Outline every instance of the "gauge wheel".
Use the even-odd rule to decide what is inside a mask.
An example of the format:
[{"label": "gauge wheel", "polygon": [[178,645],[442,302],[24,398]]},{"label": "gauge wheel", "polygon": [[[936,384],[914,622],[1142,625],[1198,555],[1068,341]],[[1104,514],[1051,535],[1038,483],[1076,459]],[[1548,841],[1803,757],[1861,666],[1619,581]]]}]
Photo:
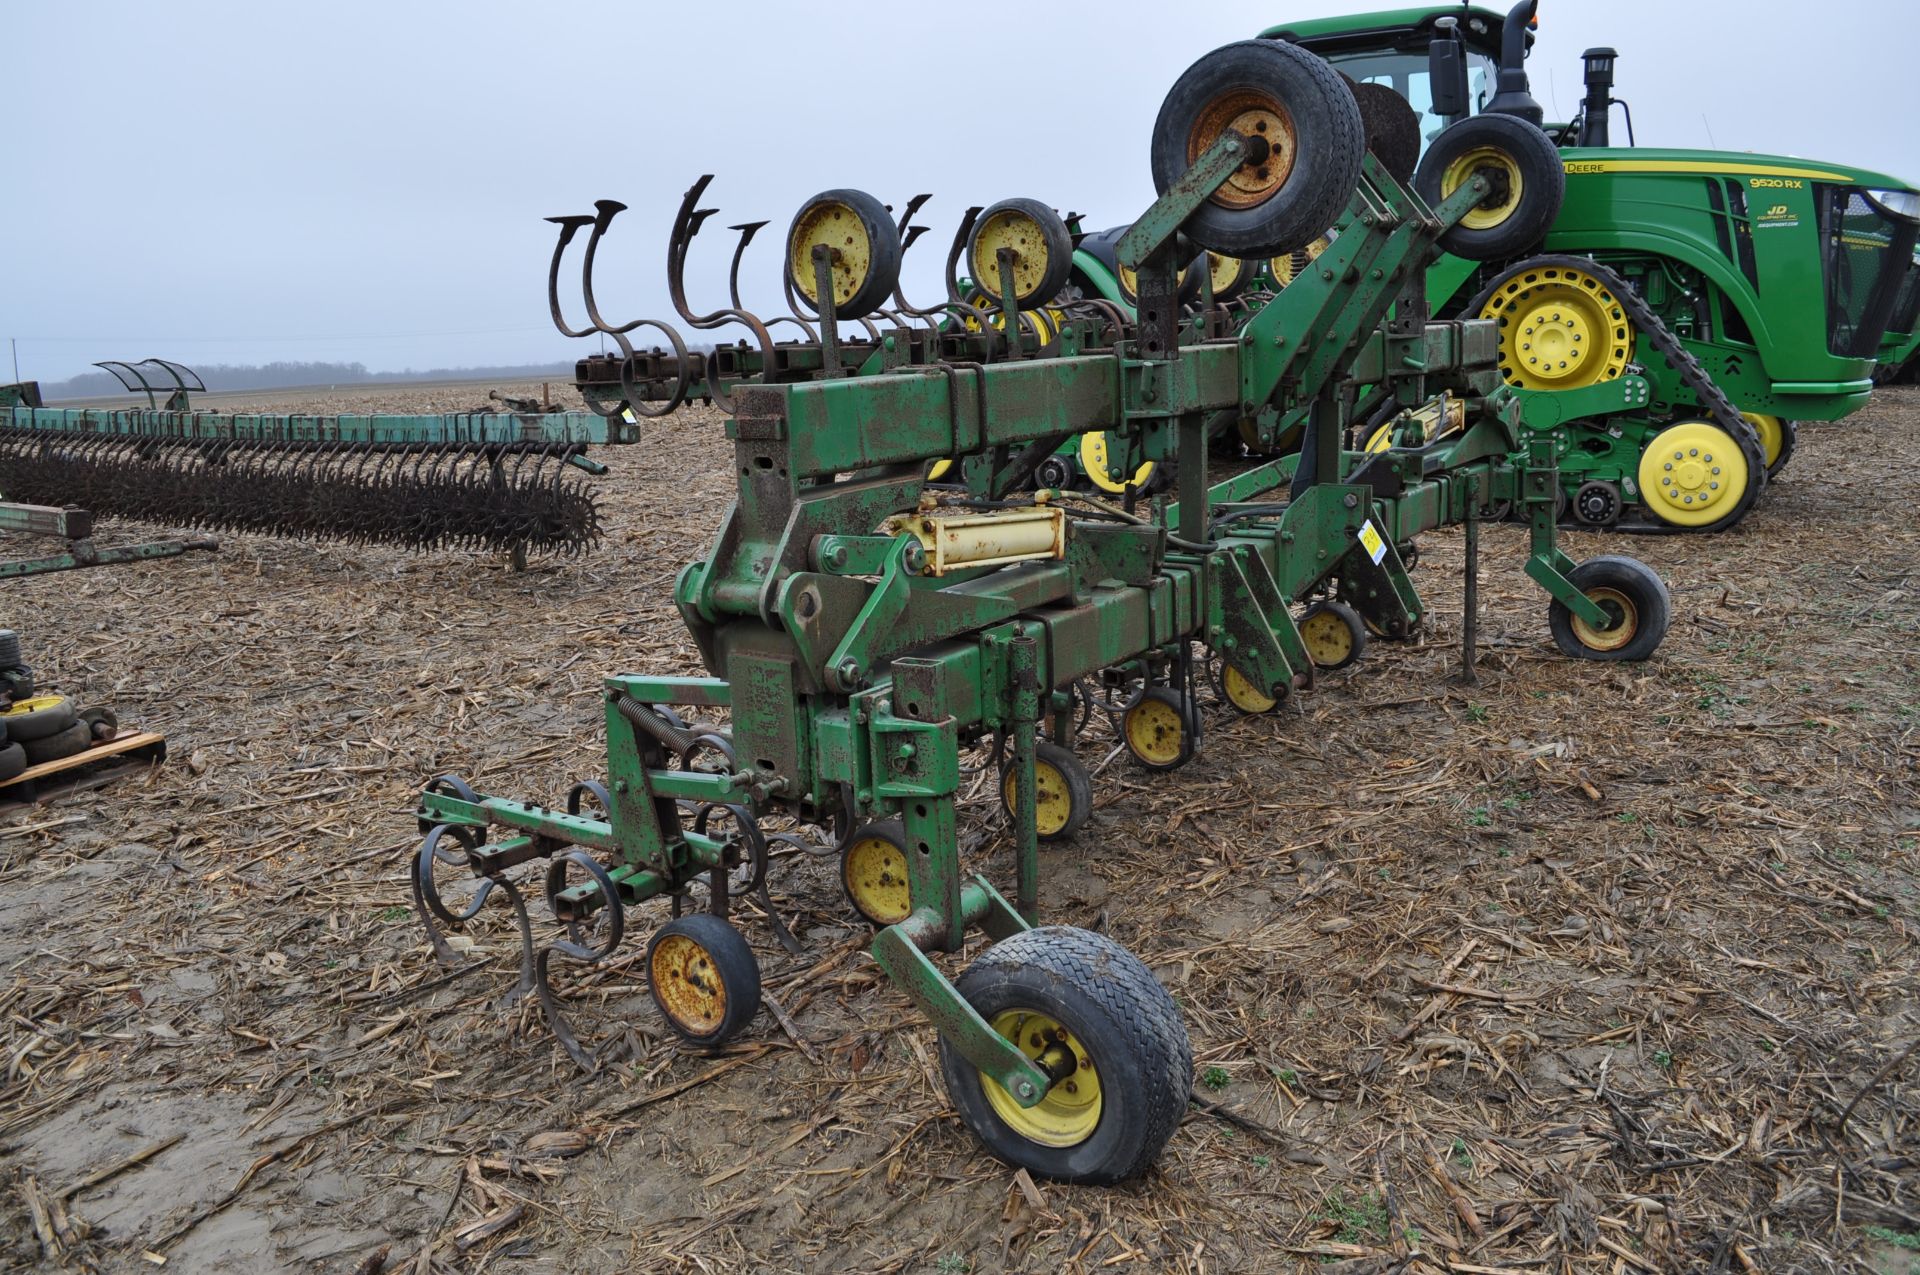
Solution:
[{"label": "gauge wheel", "polygon": [[705,912],[682,916],[661,927],[649,942],[645,956],[648,985],[654,1001],[671,1028],[686,1041],[702,1048],[718,1048],[744,1030],[760,1008],[761,978],[757,961],[741,933],[724,918]]},{"label": "gauge wheel", "polygon": [[905,920],[912,910],[906,834],[902,820],[894,819],[865,824],[856,829],[841,850],[841,882],[849,902],[864,919],[879,929]]},{"label": "gauge wheel", "polygon": [[1108,1185],[1137,1177],[1152,1166],[1185,1114],[1192,1085],[1192,1047],[1177,1005],[1140,959],[1104,935],[1071,927],[1041,927],[1020,932],[988,948],[957,981],[956,990],[997,1034],[1012,1042],[1053,1079],[1034,1105],[1023,1107],[1001,1083],[983,1073],[941,1036],[941,1064],[946,1087],[961,1120],[997,1158],[1037,1176],[1069,1183]]},{"label": "gauge wheel", "polygon": [[1246,716],[1256,716],[1271,713],[1277,709],[1285,697],[1284,693],[1277,695],[1263,691],[1254,681],[1243,674],[1231,664],[1222,662],[1219,678],[1219,688],[1223,699],[1236,711]]},{"label": "gauge wheel", "polygon": [[810,199],[796,215],[788,232],[786,262],[788,279],[795,291],[818,311],[820,296],[812,252],[816,246],[825,246],[831,253],[830,275],[835,313],[842,320],[855,320],[871,314],[891,296],[898,282],[902,251],[897,229],[885,206],[872,195],[856,190],[829,190]]},{"label": "gauge wheel", "polygon": [[1488,176],[1492,190],[1439,238],[1441,248],[1475,262],[1517,257],[1539,244],[1557,215],[1565,192],[1565,168],[1557,148],[1541,129],[1515,116],[1484,113],[1450,125],[1436,137],[1416,170],[1412,185],[1431,204],[1438,205],[1481,172]]},{"label": "gauge wheel", "polygon": [[1151,771],[1170,771],[1186,764],[1194,754],[1195,746],[1193,713],[1186,697],[1178,691],[1163,686],[1149,688],[1134,705],[1122,715],[1122,737],[1136,763]]},{"label": "gauge wheel", "polygon": [[1364,654],[1367,643],[1366,628],[1357,611],[1346,603],[1331,599],[1324,599],[1311,604],[1302,614],[1297,624],[1305,647],[1316,667],[1330,671],[1344,668],[1354,663]]},{"label": "gauge wheel", "polygon": [[1339,219],[1358,184],[1367,143],[1360,110],[1346,82],[1322,59],[1288,42],[1255,39],[1227,45],[1202,57],[1185,71],[1165,97],[1152,131],[1151,166],[1156,193],[1163,194],[1229,129],[1265,145],[1229,177],[1181,228],[1194,243],[1230,256],[1269,258],[1303,247]]},{"label": "gauge wheel", "polygon": [[[1082,469],[1095,486],[1106,492],[1117,494],[1124,493],[1130,481],[1114,468],[1109,456],[1109,441],[1105,431],[1087,431],[1080,436],[1079,455]],[[1153,477],[1157,463],[1151,460],[1145,460],[1137,467],[1130,480],[1135,489],[1144,489]]]},{"label": "gauge wheel", "polygon": [[[1039,839],[1049,841],[1071,837],[1083,827],[1091,813],[1093,801],[1091,774],[1085,765],[1071,750],[1049,741],[1036,743],[1035,770],[1035,823]],[[1011,820],[1014,813],[1018,790],[1015,768],[1010,761],[1001,771],[1001,794],[1003,808]]]},{"label": "gauge wheel", "polygon": [[1663,640],[1670,622],[1671,600],[1665,583],[1657,573],[1636,559],[1619,555],[1601,555],[1580,564],[1568,575],[1574,584],[1609,613],[1611,624],[1599,629],[1578,618],[1557,599],[1549,607],[1549,627],[1557,647],[1569,657],[1597,661],[1639,661],[1647,659]]},{"label": "gauge wheel", "polygon": [[1072,267],[1073,246],[1070,231],[1055,210],[1034,199],[1017,198],[1000,202],[986,209],[976,220],[968,241],[967,258],[975,287],[997,305],[1004,305],[997,252],[1004,247],[1012,253],[1011,264],[1015,304],[1024,309],[1053,300],[1065,285]]}]

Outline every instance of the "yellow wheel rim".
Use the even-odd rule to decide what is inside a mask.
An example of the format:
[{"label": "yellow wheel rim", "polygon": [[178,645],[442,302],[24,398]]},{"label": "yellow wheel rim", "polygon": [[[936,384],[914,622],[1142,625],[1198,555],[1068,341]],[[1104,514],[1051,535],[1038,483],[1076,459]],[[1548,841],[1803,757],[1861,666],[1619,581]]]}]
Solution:
[{"label": "yellow wheel rim", "polygon": [[1267,694],[1229,664],[1222,673],[1222,689],[1230,704],[1241,712],[1252,715],[1266,714],[1279,704],[1278,698]]},{"label": "yellow wheel rim", "polygon": [[726,990],[711,956],[703,946],[685,935],[673,934],[662,939],[653,949],[649,963],[649,979],[664,1012],[676,1023],[695,1036],[707,1035],[719,1028],[725,1015],[727,1004]]},{"label": "yellow wheel rim", "polygon": [[937,481],[943,478],[952,468],[955,462],[952,458],[944,458],[935,462],[929,471],[927,477],[927,481]]},{"label": "yellow wheel rim", "polygon": [[1300,622],[1299,627],[1303,643],[1310,657],[1317,666],[1328,667],[1341,663],[1351,655],[1353,650],[1353,635],[1343,618],[1330,608],[1310,611]]},{"label": "yellow wheel rim", "polygon": [[1186,159],[1189,167],[1230,128],[1246,137],[1264,139],[1271,150],[1263,163],[1242,165],[1211,197],[1212,202],[1233,209],[1252,208],[1267,201],[1285,185],[1294,163],[1296,149],[1294,123],[1285,106],[1275,97],[1255,89],[1240,89],[1223,94],[1208,104],[1189,131]]},{"label": "yellow wheel rim", "polygon": [[843,883],[857,910],[869,920],[882,925],[893,924],[905,919],[912,911],[906,855],[904,849],[883,836],[867,835],[856,838],[843,853],[842,866]]},{"label": "yellow wheel rim", "polygon": [[[1081,434],[1079,453],[1083,468],[1094,483],[1103,490],[1112,493],[1123,493],[1127,483],[1115,476],[1110,468],[1106,434],[1100,430]],[[1154,461],[1146,461],[1139,466],[1132,478],[1133,486],[1143,487],[1153,474]]]},{"label": "yellow wheel rim", "polygon": [[1044,279],[1049,265],[1049,252],[1044,231],[1031,217],[1017,210],[1007,209],[996,214],[976,229],[969,260],[976,285],[990,292],[997,301],[1001,283],[998,252],[1003,247],[1013,252],[1012,279],[1015,298],[1023,303],[1033,300],[1048,300],[1034,296]]},{"label": "yellow wheel rim", "polygon": [[1184,726],[1179,711],[1172,705],[1162,700],[1150,697],[1143,699],[1125,714],[1123,724],[1125,739],[1131,751],[1142,760],[1153,765],[1170,765],[1180,760],[1184,741]]},{"label": "yellow wheel rim", "polygon": [[1762,448],[1766,463],[1770,468],[1778,461],[1784,441],[1784,419],[1777,415],[1747,412],[1741,412],[1742,416],[1754,429]]},{"label": "yellow wheel rim", "polygon": [[1586,591],[1586,596],[1615,616],[1615,625],[1606,629],[1596,629],[1576,615],[1571,617],[1573,632],[1582,644],[1591,650],[1608,651],[1625,647],[1633,638],[1637,630],[1637,610],[1631,600],[1618,590],[1607,588],[1596,588]]},{"label": "yellow wheel rim", "polygon": [[48,694],[15,701],[0,714],[9,717],[38,711],[57,706],[64,698],[56,694]]},{"label": "yellow wheel rim", "polygon": [[[1044,761],[1035,761],[1035,802],[1036,830],[1042,838],[1057,835],[1066,827],[1073,813],[1072,796],[1066,777],[1055,765]],[[1009,770],[1003,788],[1003,800],[1009,816],[1014,812],[1018,798],[1016,775]]]},{"label": "yellow wheel rim", "polygon": [[1210,252],[1207,255],[1210,285],[1216,297],[1231,293],[1240,283],[1249,268],[1248,263],[1242,259]]},{"label": "yellow wheel rim", "polygon": [[1673,525],[1689,527],[1707,526],[1727,515],[1745,495],[1750,477],[1748,462],[1736,442],[1719,426],[1702,420],[1676,423],[1655,437],[1640,457],[1637,476],[1642,500],[1656,516]]},{"label": "yellow wheel rim", "polygon": [[1284,290],[1303,269],[1330,246],[1332,240],[1323,234],[1305,248],[1286,255],[1270,258],[1268,267],[1278,288]]},{"label": "yellow wheel rim", "polygon": [[1519,205],[1524,187],[1523,179],[1517,165],[1510,155],[1497,147],[1483,146],[1468,151],[1450,163],[1442,174],[1441,195],[1443,200],[1451,195],[1483,168],[1490,168],[1505,176],[1507,189],[1504,195],[1497,204],[1476,206],[1463,217],[1460,224],[1470,230],[1489,230],[1504,223]]},{"label": "yellow wheel rim", "polygon": [[[1041,346],[1051,343],[1065,317],[1058,309],[1029,309],[1020,311],[1024,320],[1029,323]],[[997,311],[999,302],[983,293],[974,293],[967,298],[967,304],[983,311]],[[988,323],[995,331],[1005,331],[1005,312],[999,311],[989,317]],[[979,332],[982,326],[980,320],[969,314],[962,321],[969,332]]]},{"label": "yellow wheel rim", "polygon": [[1380,426],[1369,438],[1364,449],[1367,453],[1374,454],[1385,452],[1391,448],[1393,423],[1391,421]]},{"label": "yellow wheel rim", "polygon": [[869,274],[872,264],[872,245],[863,222],[851,207],[836,201],[826,201],[809,208],[792,232],[788,247],[789,275],[796,289],[817,307],[819,299],[812,253],[814,246],[824,244],[832,250],[831,278],[834,304],[839,307],[852,299]]},{"label": "yellow wheel rim", "polygon": [[1035,1106],[1023,1108],[1001,1084],[982,1072],[982,1087],[995,1114],[1015,1133],[1028,1140],[1045,1146],[1068,1147],[1083,1143],[1099,1126],[1103,1105],[1100,1081],[1092,1061],[1080,1041],[1050,1016],[1026,1009],[1008,1009],[991,1020],[992,1030],[1019,1047],[1024,1054],[1057,1071],[1071,1058],[1075,1069],[1053,1085]]},{"label": "yellow wheel rim", "polygon": [[1499,364],[1506,382],[1531,389],[1576,389],[1621,376],[1630,360],[1636,336],[1620,301],[1595,277],[1577,269],[1554,266],[1526,271],[1505,282],[1484,306],[1479,317],[1494,320],[1499,324]]}]

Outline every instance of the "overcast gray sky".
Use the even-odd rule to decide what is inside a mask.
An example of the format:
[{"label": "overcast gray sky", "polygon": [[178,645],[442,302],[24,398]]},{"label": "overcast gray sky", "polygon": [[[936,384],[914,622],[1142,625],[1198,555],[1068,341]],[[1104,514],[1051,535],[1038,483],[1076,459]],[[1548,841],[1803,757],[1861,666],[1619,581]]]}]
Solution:
[{"label": "overcast gray sky", "polygon": [[[0,0],[8,102],[0,124],[0,337],[17,336],[22,376],[56,381],[101,358],[171,357],[194,365],[316,359],[359,361],[376,370],[578,357],[545,320],[546,214],[585,212],[602,196],[632,205],[603,248],[602,305],[610,320],[671,313],[664,282],[665,235],[680,195],[702,171],[718,173],[707,202],[722,208],[694,248],[694,306],[720,306],[731,222],[770,219],[744,267],[749,304],[776,304],[780,236],[798,203],[825,187],[860,186],[896,206],[918,190],[936,195],[921,215],[934,229],[908,259],[909,296],[927,299],[961,210],[1018,194],[1089,214],[1092,228],[1129,220],[1150,202],[1147,135],[1165,89],[1201,53],[1280,21],[1390,7],[1384,0],[1224,0],[1218,3],[884,5],[409,3],[248,3]],[[1579,53],[1594,43],[1620,48],[1617,93],[1632,102],[1640,144],[1771,151],[1850,162],[1920,181],[1915,46],[1920,0],[1793,5],[1727,0],[1545,0],[1531,74],[1550,118],[1569,117],[1580,94]]]}]

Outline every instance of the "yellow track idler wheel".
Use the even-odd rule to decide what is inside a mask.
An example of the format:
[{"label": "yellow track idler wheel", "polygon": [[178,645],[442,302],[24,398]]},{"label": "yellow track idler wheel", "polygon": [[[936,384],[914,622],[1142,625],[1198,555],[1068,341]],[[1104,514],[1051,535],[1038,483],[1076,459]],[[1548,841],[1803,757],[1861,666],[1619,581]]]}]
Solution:
[{"label": "yellow track idler wheel", "polygon": [[1332,599],[1323,599],[1310,605],[1299,617],[1298,626],[1305,649],[1317,668],[1332,671],[1350,666],[1364,654],[1367,642],[1366,627],[1357,611],[1348,604]]},{"label": "yellow track idler wheel", "polygon": [[1124,743],[1135,761],[1147,770],[1166,771],[1176,769],[1192,759],[1195,748],[1195,723],[1190,704],[1184,694],[1167,687],[1149,687],[1134,705],[1122,714],[1121,731]]},{"label": "yellow track idler wheel", "polygon": [[1048,1077],[1045,1090],[1017,1096],[966,1058],[943,1033],[940,1046],[942,1072],[950,1100],[963,1123],[1001,1160],[1041,1178],[1102,1186],[1136,1177],[1151,1167],[1185,1114],[1192,1083],[1192,1048],[1177,1006],[1146,965],[1106,936],[1071,927],[1043,927],[1023,931],[989,947],[956,982],[956,989],[997,1035],[1012,1043]]},{"label": "yellow track idler wheel", "polygon": [[1664,638],[1670,622],[1671,600],[1666,585],[1657,573],[1636,559],[1619,555],[1603,555],[1577,565],[1568,577],[1590,599],[1608,613],[1610,623],[1597,627],[1578,618],[1558,599],[1549,604],[1549,627],[1557,647],[1569,657],[1598,661],[1639,661],[1648,658]]},{"label": "yellow track idler wheel", "polygon": [[1479,175],[1486,176],[1490,191],[1438,240],[1443,249],[1470,260],[1483,261],[1515,257],[1537,246],[1557,215],[1564,196],[1565,170],[1557,148],[1541,129],[1512,115],[1482,113],[1449,126],[1436,137],[1416,169],[1412,184],[1428,203],[1437,207]]},{"label": "yellow track idler wheel", "polygon": [[997,305],[1004,305],[999,253],[1003,248],[1009,252],[1014,301],[1021,309],[1051,301],[1065,285],[1071,272],[1073,245],[1069,230],[1056,211],[1035,200],[1015,197],[987,208],[976,221],[968,241],[967,260],[975,286]]},{"label": "yellow track idler wheel", "polygon": [[648,986],[654,1000],[671,1028],[690,1043],[703,1048],[717,1048],[738,1035],[757,1013],[761,1000],[761,978],[757,961],[740,932],[720,916],[698,912],[672,920],[658,930],[647,946],[645,960]]},{"label": "yellow track idler wheel", "polygon": [[878,928],[904,921],[912,909],[908,869],[907,837],[901,820],[885,820],[862,825],[850,836],[841,853],[841,881],[848,900],[864,919]]},{"label": "yellow track idler wheel", "polygon": [[1635,332],[1619,299],[1593,275],[1564,265],[1521,266],[1496,282],[1478,317],[1499,324],[1499,367],[1506,382],[1529,389],[1552,390],[1582,388],[1621,376],[1634,351]]},{"label": "yellow track idler wheel", "polygon": [[1797,443],[1797,426],[1794,421],[1772,414],[1749,412],[1741,412],[1742,416],[1754,430],[1763,450],[1769,481],[1777,476],[1791,458]]},{"label": "yellow track idler wheel", "polygon": [[[1109,456],[1107,434],[1103,431],[1090,431],[1080,435],[1079,456],[1081,467],[1095,486],[1106,492],[1118,494],[1126,490],[1129,480],[1123,472],[1118,472],[1114,459]],[[1148,460],[1139,465],[1130,478],[1136,490],[1144,488],[1154,474],[1155,462]]]},{"label": "yellow track idler wheel", "polygon": [[1655,517],[1673,526],[1695,530],[1723,530],[1744,515],[1764,478],[1753,472],[1740,445],[1719,425],[1703,420],[1680,421],[1657,434],[1643,450],[1636,474],[1642,502]]},{"label": "yellow track idler wheel", "polygon": [[[1035,769],[1035,821],[1038,838],[1049,841],[1071,837],[1083,827],[1092,812],[1093,800],[1091,773],[1072,751],[1049,741],[1039,741],[1036,746]],[[1001,795],[1003,808],[1012,819],[1018,797],[1018,785],[1013,764],[1009,761],[1001,770]]]},{"label": "yellow track idler wheel", "polygon": [[808,201],[795,216],[787,236],[786,267],[788,282],[797,294],[817,312],[821,304],[813,250],[820,246],[829,256],[832,293],[836,316],[847,321],[870,315],[887,301],[897,285],[902,251],[897,229],[882,202],[866,192],[842,189],[824,192]]},{"label": "yellow track idler wheel", "polygon": [[1275,711],[1283,701],[1284,695],[1269,694],[1230,664],[1222,663],[1219,681],[1219,688],[1223,699],[1237,712],[1250,716],[1263,715]]},{"label": "yellow track idler wheel", "polygon": [[1163,194],[1230,129],[1253,143],[1244,161],[1181,228],[1194,242],[1212,251],[1236,257],[1270,258],[1306,245],[1338,220],[1359,181],[1366,141],[1360,110],[1345,82],[1325,61],[1290,43],[1250,39],[1218,48],[1191,65],[1167,93],[1153,127],[1150,158],[1155,191]]}]

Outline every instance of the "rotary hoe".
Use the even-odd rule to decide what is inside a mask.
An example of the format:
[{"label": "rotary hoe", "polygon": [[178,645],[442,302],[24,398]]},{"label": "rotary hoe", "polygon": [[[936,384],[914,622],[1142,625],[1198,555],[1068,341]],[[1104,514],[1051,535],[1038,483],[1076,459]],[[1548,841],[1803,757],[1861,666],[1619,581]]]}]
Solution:
[{"label": "rotary hoe", "polygon": [[[806,202],[782,250],[793,314],[768,322],[739,305],[695,311],[681,281],[706,179],[689,192],[668,247],[673,303],[690,328],[742,327],[750,337],[703,354],[666,320],[605,321],[593,296],[593,254],[621,205],[562,219],[548,277],[554,317],[564,332],[608,335],[621,354],[582,362],[578,380],[601,411],[653,416],[697,395],[723,407],[737,493],[706,555],[680,572],[674,593],[706,676],[612,675],[603,682],[607,769],[550,804],[483,792],[451,774],[427,783],[414,814],[423,837],[410,868],[415,905],[436,954],[450,957],[447,933],[504,898],[523,940],[518,995],[536,995],[557,1042],[585,1069],[613,1061],[621,1043],[575,1030],[566,1008],[644,922],[644,979],[666,1024],[694,1049],[716,1049],[749,1029],[762,999],[758,960],[729,915],[747,897],[797,952],[768,895],[769,867],[832,857],[882,970],[938,1030],[943,1077],[958,1117],[999,1158],[1055,1180],[1114,1183],[1147,1170],[1183,1118],[1193,1057],[1179,1008],[1138,958],[1107,936],[1038,922],[1040,842],[1074,836],[1090,817],[1094,779],[1073,748],[1078,731],[1103,712],[1138,766],[1172,772],[1197,754],[1204,683],[1238,713],[1268,713],[1313,684],[1316,647],[1356,654],[1367,631],[1403,636],[1424,613],[1406,568],[1412,537],[1430,527],[1465,524],[1470,646],[1476,526],[1501,506],[1523,512],[1552,642],[1577,660],[1644,660],[1665,635],[1671,602],[1659,576],[1627,556],[1573,562],[1556,545],[1557,456],[1567,421],[1629,405],[1647,385],[1632,373],[1572,395],[1504,385],[1493,323],[1429,319],[1424,274],[1441,251],[1505,251],[1496,229],[1551,218],[1560,190],[1548,180],[1510,192],[1497,175],[1513,148],[1551,147],[1540,133],[1467,119],[1454,140],[1490,156],[1442,199],[1428,201],[1370,151],[1360,108],[1345,82],[1312,53],[1270,40],[1220,48],[1189,67],[1164,100],[1150,146],[1157,200],[1113,247],[1138,282],[1137,319],[1102,301],[1049,304],[1072,259],[1072,230],[1043,203],[1011,199],[971,215],[950,256],[967,257],[971,288],[923,309],[902,297],[897,272],[919,198],[897,223],[872,195],[837,188]],[[1113,500],[1046,489],[1034,475],[1070,438],[1092,431],[1175,474],[1170,491]],[[1338,221],[1341,233],[1283,292],[1183,313],[1179,272],[1201,251],[1250,260],[1302,250]],[[1304,453],[1208,484],[1207,438],[1223,421],[1304,412]],[[1012,860],[1010,889],[962,861],[962,775],[994,769]],[[1433,440],[1368,455],[1346,447],[1362,386],[1390,385],[1408,419],[1448,422]],[[568,246],[589,227],[581,270],[588,323],[572,326],[559,285]],[[972,931],[992,940],[959,970]]]},{"label": "rotary hoe", "polygon": [[575,554],[591,547],[601,531],[597,502],[573,472],[604,473],[585,453],[588,445],[631,441],[638,434],[631,421],[577,412],[485,412],[412,415],[232,414],[193,410],[189,395],[206,388],[188,368],[164,360],[98,363],[148,399],[147,409],[65,409],[45,407],[33,382],[0,387],[0,493],[10,500],[162,523],[271,535],[399,545],[416,550],[463,548],[509,552],[519,564],[529,552]]}]

